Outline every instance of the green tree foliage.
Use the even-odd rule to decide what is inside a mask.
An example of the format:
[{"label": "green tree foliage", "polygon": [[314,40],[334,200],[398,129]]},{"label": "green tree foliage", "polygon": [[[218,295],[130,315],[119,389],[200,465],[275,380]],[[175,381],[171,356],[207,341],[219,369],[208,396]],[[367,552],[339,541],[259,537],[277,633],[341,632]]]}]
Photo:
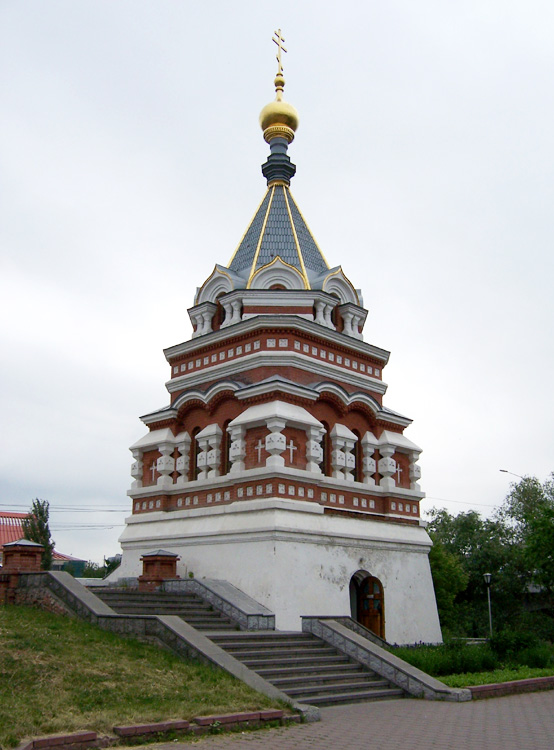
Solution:
[{"label": "green tree foliage", "polygon": [[456,609],[455,600],[458,594],[466,589],[469,577],[464,569],[461,561],[455,554],[447,549],[441,542],[437,540],[431,549],[429,557],[436,599],[442,629],[452,634],[459,634],[459,623]]},{"label": "green tree foliage", "polygon": [[523,560],[528,570],[532,581],[547,593],[552,601],[554,593],[554,473],[542,484],[534,477],[525,477],[518,483],[514,483],[498,515],[512,527],[514,536],[521,545]]},{"label": "green tree foliage", "polygon": [[41,566],[42,570],[49,570],[52,563],[52,555],[54,547],[54,542],[51,538],[49,526],[49,502],[37,499],[33,501],[29,516],[23,520],[22,524],[25,539],[43,545],[44,549]]},{"label": "green tree foliage", "polygon": [[[456,635],[485,636],[488,628],[487,595],[483,575],[488,572],[492,574],[491,597],[495,632],[503,628],[526,627],[538,628],[545,634],[554,632],[553,618],[530,610],[541,607],[541,597],[547,596],[551,606],[554,599],[554,474],[545,482],[528,477],[513,485],[501,508],[492,518],[484,519],[475,510],[453,516],[444,509],[432,509],[428,529],[435,546],[430,559],[442,626]],[[533,584],[540,588],[540,596],[531,593]],[[447,552],[452,558],[445,558]]]}]

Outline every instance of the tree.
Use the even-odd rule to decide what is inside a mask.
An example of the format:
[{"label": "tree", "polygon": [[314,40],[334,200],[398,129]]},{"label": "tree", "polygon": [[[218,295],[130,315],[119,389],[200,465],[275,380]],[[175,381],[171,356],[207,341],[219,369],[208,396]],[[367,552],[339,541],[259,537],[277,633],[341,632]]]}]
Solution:
[{"label": "tree", "polygon": [[22,524],[25,539],[43,545],[44,549],[41,565],[42,570],[49,570],[52,563],[52,555],[54,546],[54,542],[51,538],[49,526],[49,502],[37,499],[33,501],[29,516],[23,520]]},{"label": "tree", "polygon": [[438,611],[443,634],[447,631],[451,634],[459,635],[463,633],[460,628],[460,623],[455,602],[457,595],[466,589],[469,577],[457,555],[447,549],[441,541],[435,541],[430,551],[429,557]]},{"label": "tree", "polygon": [[[523,558],[522,547],[512,526],[502,518],[484,519],[475,510],[453,516],[443,509],[432,509],[428,531],[435,544],[439,544],[457,560],[467,578],[467,586],[458,589],[450,610],[445,612],[448,621],[455,622],[457,632],[470,636],[483,636],[487,630],[488,618],[486,604],[487,597],[483,574],[489,572],[493,574],[493,617],[499,627],[514,620],[523,610],[523,602],[530,578],[528,569]],[[433,557],[431,563],[433,572]]]},{"label": "tree", "polygon": [[519,483],[514,483],[497,516],[511,525],[514,535],[521,544],[523,560],[529,572],[530,580],[542,589],[551,599],[554,595],[554,472],[543,484],[536,477],[525,477]]}]

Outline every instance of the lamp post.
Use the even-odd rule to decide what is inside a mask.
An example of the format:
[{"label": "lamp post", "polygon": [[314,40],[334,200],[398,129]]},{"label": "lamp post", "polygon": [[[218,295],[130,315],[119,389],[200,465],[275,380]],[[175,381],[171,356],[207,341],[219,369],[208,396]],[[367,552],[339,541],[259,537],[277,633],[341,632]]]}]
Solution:
[{"label": "lamp post", "polygon": [[503,473],[507,473],[511,475],[519,478],[523,480],[525,477],[522,476],[505,469],[499,469],[499,471]]},{"label": "lamp post", "polygon": [[488,603],[489,622],[489,626],[490,638],[493,636],[492,623],[491,599],[490,592],[491,580],[492,576],[491,573],[484,573],[483,575],[486,587],[487,587]]}]

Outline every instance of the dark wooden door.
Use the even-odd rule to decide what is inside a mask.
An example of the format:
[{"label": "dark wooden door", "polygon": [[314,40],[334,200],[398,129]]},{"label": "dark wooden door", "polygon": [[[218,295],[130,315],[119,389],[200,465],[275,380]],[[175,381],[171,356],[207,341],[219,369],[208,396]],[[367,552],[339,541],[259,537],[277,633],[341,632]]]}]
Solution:
[{"label": "dark wooden door", "polygon": [[384,638],[384,610],[383,591],[382,586],[379,580],[373,577],[367,577],[359,584],[357,608],[359,623],[380,637]]}]

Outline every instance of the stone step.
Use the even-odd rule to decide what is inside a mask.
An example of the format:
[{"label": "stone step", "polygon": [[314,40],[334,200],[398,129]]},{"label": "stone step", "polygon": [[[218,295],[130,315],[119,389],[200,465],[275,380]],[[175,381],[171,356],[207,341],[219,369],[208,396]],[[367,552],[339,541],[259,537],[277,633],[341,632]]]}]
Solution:
[{"label": "stone step", "polygon": [[274,648],[270,649],[252,648],[237,649],[233,647],[224,649],[241,661],[253,658],[273,660],[287,658],[300,658],[307,657],[315,659],[323,658],[336,654],[336,650],[328,646],[315,644],[317,645],[307,648],[303,646],[284,648]]},{"label": "stone step", "polygon": [[258,674],[262,675],[272,683],[277,679],[295,679],[297,676],[300,679],[306,679],[308,674],[308,678],[322,674],[332,674],[351,673],[355,674],[364,670],[363,666],[354,662],[341,662],[336,664],[314,664],[310,666],[310,672],[307,673],[304,666],[279,666],[261,667],[256,670]]},{"label": "stone step", "polygon": [[319,706],[325,706],[343,703],[353,703],[404,698],[404,694],[402,690],[395,688],[385,688],[387,689],[369,690],[363,690],[347,692],[337,692],[332,694],[324,695],[316,694],[307,692],[296,696],[296,700],[302,703]]},{"label": "stone step", "polygon": [[300,642],[320,642],[322,641],[311,634],[290,631],[256,630],[258,631],[245,631],[238,633],[233,637],[229,637],[225,636],[225,640],[231,642],[238,640],[253,641],[257,640],[261,641],[276,642],[284,640],[288,641],[292,640]]},{"label": "stone step", "polygon": [[325,696],[329,694],[350,693],[361,691],[389,689],[390,687],[386,681],[373,681],[369,679],[361,679],[353,681],[340,681],[318,684],[307,683],[303,685],[284,689],[287,695],[294,697],[304,695],[309,691],[314,695]]},{"label": "stone step", "polygon": [[116,609],[121,612],[136,613],[136,612],[145,613],[149,612],[169,614],[178,614],[182,613],[191,616],[208,616],[213,614],[217,615],[221,614],[206,607],[204,608],[196,606],[192,607],[188,607],[180,605],[169,605],[161,604],[157,605],[138,603],[130,603],[114,601],[109,603],[112,609]]},{"label": "stone step", "polygon": [[237,638],[233,640],[223,638],[216,641],[216,643],[230,653],[236,654],[245,651],[256,650],[270,653],[285,649],[303,649],[307,651],[316,651],[322,648],[323,644],[317,640],[309,641],[287,639],[271,640],[264,640]]},{"label": "stone step", "polygon": [[341,663],[343,664],[348,662],[348,658],[335,652],[324,657],[306,656],[278,658],[273,657],[269,658],[258,658],[238,659],[245,665],[258,671],[257,667],[272,667],[277,668],[289,666],[311,666],[315,664],[325,664],[327,665]]},{"label": "stone step", "polygon": [[341,670],[309,673],[303,672],[298,672],[295,674],[273,676],[270,680],[272,684],[281,688],[287,692],[284,686],[292,688],[301,685],[316,685],[330,683],[352,682],[363,681],[365,684],[370,683],[374,687],[388,686],[388,682],[371,672],[365,672],[360,668],[357,670]]}]

